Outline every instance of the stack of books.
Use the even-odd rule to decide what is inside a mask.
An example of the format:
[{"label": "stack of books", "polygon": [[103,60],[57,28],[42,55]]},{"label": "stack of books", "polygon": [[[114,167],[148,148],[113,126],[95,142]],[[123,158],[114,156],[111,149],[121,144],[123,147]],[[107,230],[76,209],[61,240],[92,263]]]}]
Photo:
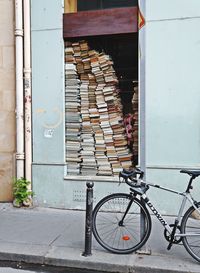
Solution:
[{"label": "stack of books", "polygon": [[138,84],[136,81],[134,88],[134,92],[132,100],[133,110],[133,152],[134,156],[138,156]]},{"label": "stack of books", "polygon": [[68,46],[65,50],[65,119],[66,125],[65,123],[66,129],[65,133],[66,147],[66,154],[67,170],[69,174],[80,174],[80,164],[81,160],[80,153],[81,148],[80,139],[80,134],[81,122],[79,109],[80,107],[80,97],[79,92],[80,81],[77,72],[75,60],[73,47],[68,44]]},{"label": "stack of books", "polygon": [[81,102],[80,109],[80,113],[82,121],[81,130],[81,153],[80,151],[81,157],[81,175],[97,175],[97,166],[95,156],[95,143],[94,134],[92,126],[91,113],[91,109],[92,105],[95,105],[95,99],[94,92],[96,85],[95,81],[95,77],[91,73],[91,68],[89,54],[89,49],[88,44],[84,41],[75,44],[77,49],[75,58],[78,64],[77,69],[79,75],[80,81],[80,96]]},{"label": "stack of books", "polygon": [[[66,78],[66,94],[71,87],[75,88],[77,92],[72,99],[67,94],[66,101],[66,105],[69,109],[66,108],[66,116],[72,114],[76,107],[76,113],[71,118],[76,120],[78,132],[76,136],[78,141],[77,148],[79,161],[73,161],[78,164],[80,173],[90,175],[118,175],[122,168],[128,168],[132,166],[132,154],[129,150],[123,122],[122,106],[118,86],[118,81],[113,66],[113,62],[110,57],[104,53],[100,53],[94,50],[90,50],[86,40],[70,44],[72,45],[67,47],[66,68],[66,73],[73,74],[73,79]],[[66,126],[73,122],[68,118]],[[67,159],[72,157],[67,155]]]},{"label": "stack of books", "polygon": [[95,148],[95,144],[94,135],[92,127],[89,109],[90,104],[89,101],[89,80],[82,80],[81,82],[80,89],[81,105],[80,112],[82,121],[81,132],[81,156],[82,160],[81,165],[81,172],[84,176],[84,174],[96,175],[97,171],[96,161],[95,158],[94,154]]}]

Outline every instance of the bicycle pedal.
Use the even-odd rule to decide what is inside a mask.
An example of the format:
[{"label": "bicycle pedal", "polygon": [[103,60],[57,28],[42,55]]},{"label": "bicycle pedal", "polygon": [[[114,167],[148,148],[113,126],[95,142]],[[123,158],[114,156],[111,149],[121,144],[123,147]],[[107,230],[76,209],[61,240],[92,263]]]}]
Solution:
[{"label": "bicycle pedal", "polygon": [[167,248],[167,250],[170,250],[172,246],[172,243],[170,243]]}]

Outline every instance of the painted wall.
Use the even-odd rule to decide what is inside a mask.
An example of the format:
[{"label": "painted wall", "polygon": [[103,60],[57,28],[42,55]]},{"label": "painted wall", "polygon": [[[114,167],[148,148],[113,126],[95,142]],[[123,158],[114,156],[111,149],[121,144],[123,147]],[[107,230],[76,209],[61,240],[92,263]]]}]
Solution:
[{"label": "painted wall", "polygon": [[[146,74],[146,152],[147,178],[163,185],[167,185],[176,189],[183,190],[186,186],[187,176],[179,173],[179,168],[200,168],[200,162],[200,79],[199,75],[200,51],[200,2],[197,0],[186,1],[178,0],[173,1],[173,6],[169,1],[150,0],[146,2]],[[177,200],[164,193],[156,193],[152,195],[156,198],[156,201],[164,212],[169,213],[175,212],[174,208]],[[169,204],[164,205],[165,200],[170,200]],[[200,194],[199,190],[196,195]]]},{"label": "painted wall", "polygon": [[15,143],[15,77],[14,58],[15,60],[14,51],[15,51],[14,44],[14,1],[10,0],[1,0],[0,3],[0,201],[12,201],[12,182],[15,175],[14,163]]},{"label": "painted wall", "polygon": [[[64,122],[64,48],[62,34],[62,24],[63,0],[53,1],[55,0],[35,0],[31,2],[32,50],[32,83],[33,95],[32,99],[33,105],[33,190],[35,193],[35,197],[38,201],[40,205],[46,204],[46,200],[50,200],[47,205],[59,207],[62,206],[62,199],[61,195],[64,172]],[[59,173],[62,169],[62,175]]]}]

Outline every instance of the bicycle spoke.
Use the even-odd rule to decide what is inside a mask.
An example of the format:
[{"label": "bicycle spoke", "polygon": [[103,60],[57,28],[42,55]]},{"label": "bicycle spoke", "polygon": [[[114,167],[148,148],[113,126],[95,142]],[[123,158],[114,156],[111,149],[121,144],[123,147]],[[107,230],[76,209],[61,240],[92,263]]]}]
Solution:
[{"label": "bicycle spoke", "polygon": [[[139,241],[135,239],[135,237],[132,232],[129,231],[131,230],[128,230],[125,228],[131,236],[132,239],[136,241],[134,242],[138,242]],[[140,238],[140,236],[136,237],[139,238]]]}]

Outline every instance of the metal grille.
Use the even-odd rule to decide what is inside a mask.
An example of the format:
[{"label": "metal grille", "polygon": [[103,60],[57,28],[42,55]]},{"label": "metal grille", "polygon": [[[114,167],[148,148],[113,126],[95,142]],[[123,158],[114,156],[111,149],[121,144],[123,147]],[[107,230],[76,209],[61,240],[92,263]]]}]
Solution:
[{"label": "metal grille", "polygon": [[[84,202],[85,204],[86,200],[86,191],[84,190],[73,190],[73,201],[78,202]],[[93,197],[93,202],[96,202],[96,198],[94,194]]]}]

